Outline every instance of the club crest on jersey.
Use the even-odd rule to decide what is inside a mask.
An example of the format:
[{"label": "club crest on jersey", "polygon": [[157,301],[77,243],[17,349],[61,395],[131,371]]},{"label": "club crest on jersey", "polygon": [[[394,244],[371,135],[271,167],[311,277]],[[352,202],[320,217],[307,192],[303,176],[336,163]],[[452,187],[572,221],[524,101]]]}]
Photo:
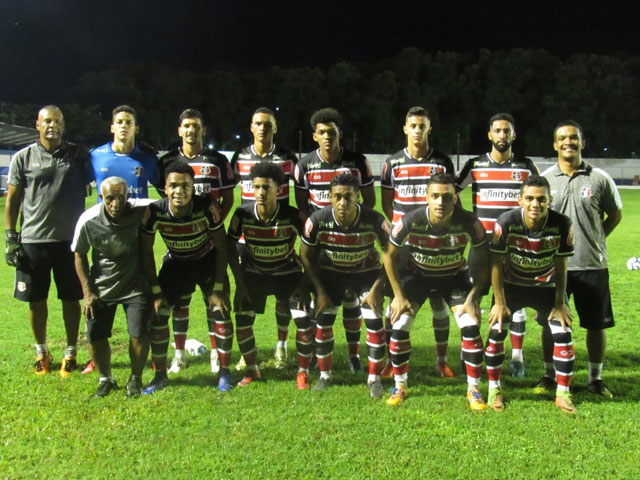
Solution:
[{"label": "club crest on jersey", "polygon": [[448,242],[451,247],[454,247],[458,245],[459,244],[459,240],[457,236],[453,235],[450,235],[448,239]]},{"label": "club crest on jersey", "polygon": [[304,236],[306,237],[310,237],[312,229],[313,229],[313,225],[312,221],[308,218],[305,223],[304,230]]},{"label": "club crest on jersey", "polygon": [[393,228],[392,233],[393,236],[397,236],[400,232],[402,228],[402,223],[401,221],[397,221]]},{"label": "club crest on jersey", "polygon": [[593,194],[593,192],[590,187],[584,187],[581,191],[580,193],[581,197],[586,198],[591,198]]},{"label": "club crest on jersey", "polygon": [[142,166],[138,166],[134,168],[133,172],[136,177],[139,177],[143,175],[144,170]]},{"label": "club crest on jersey", "polygon": [[440,173],[440,169],[438,167],[434,166],[433,166],[431,167],[430,168],[430,176],[433,176],[439,173]]},{"label": "club crest on jersey", "polygon": [[513,171],[515,172],[512,172],[512,179],[516,181],[522,181],[523,177],[522,172],[517,171]]},{"label": "club crest on jersey", "polygon": [[207,165],[204,165],[200,167],[201,175],[206,176],[210,175],[211,171],[211,167]]}]

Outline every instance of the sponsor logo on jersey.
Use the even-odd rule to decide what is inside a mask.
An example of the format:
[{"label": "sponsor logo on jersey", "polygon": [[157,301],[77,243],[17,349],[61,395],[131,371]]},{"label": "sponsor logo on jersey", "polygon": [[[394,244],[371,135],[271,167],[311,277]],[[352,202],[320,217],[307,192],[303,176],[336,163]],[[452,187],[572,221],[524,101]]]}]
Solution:
[{"label": "sponsor logo on jersey", "polygon": [[485,202],[497,201],[510,202],[517,202],[519,194],[519,190],[511,189],[482,189],[479,193],[479,197],[480,201]]},{"label": "sponsor logo on jersey", "polygon": [[515,265],[534,269],[538,269],[545,268],[549,266],[553,263],[553,257],[550,256],[542,258],[537,258],[525,257],[512,252],[509,256],[509,260]]},{"label": "sponsor logo on jersey", "polygon": [[420,265],[427,267],[432,267],[455,266],[461,262],[462,258],[462,254],[460,252],[448,255],[429,255],[423,254],[419,252],[412,252],[412,255],[415,261]]},{"label": "sponsor logo on jersey", "polygon": [[280,257],[285,256],[290,250],[289,244],[282,244],[284,245],[265,246],[261,246],[249,245],[250,250],[254,257],[266,257],[272,259],[275,257]]},{"label": "sponsor logo on jersey", "polygon": [[325,250],[326,256],[334,262],[343,263],[358,263],[364,260],[369,256],[369,250],[364,250],[353,252],[335,251],[329,250]]},{"label": "sponsor logo on jersey", "polygon": [[399,197],[418,197],[425,198],[427,191],[427,185],[403,185],[397,187],[396,190]]},{"label": "sponsor logo on jersey", "polygon": [[110,170],[106,167],[101,167],[100,170],[102,172],[107,172]]}]

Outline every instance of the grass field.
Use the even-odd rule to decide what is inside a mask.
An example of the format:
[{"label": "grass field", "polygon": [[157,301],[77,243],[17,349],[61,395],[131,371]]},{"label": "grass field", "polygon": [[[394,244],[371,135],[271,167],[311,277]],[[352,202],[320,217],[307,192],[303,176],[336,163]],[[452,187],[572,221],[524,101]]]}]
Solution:
[{"label": "grass field", "polygon": [[[515,380],[506,375],[503,381],[507,407],[503,413],[469,411],[464,398],[464,377],[440,381],[433,373],[434,345],[427,305],[414,325],[409,399],[397,409],[369,397],[365,377],[356,378],[346,370],[346,347],[340,320],[336,324],[335,384],[325,392],[296,391],[294,363],[286,371],[274,371],[267,362],[262,370],[266,382],[223,394],[217,391],[206,357],[191,359],[191,366],[173,378],[171,387],[152,396],[127,401],[123,389],[103,399],[93,399],[98,375],[75,375],[63,381],[54,373],[43,378],[32,375],[33,341],[26,317],[27,306],[12,299],[13,270],[0,261],[0,426],[0,478],[83,479],[105,478],[316,479],[425,479],[460,478],[489,479],[639,479],[640,371],[637,345],[640,271],[626,271],[625,262],[629,256],[640,256],[640,190],[623,190],[624,220],[609,240],[611,281],[617,326],[610,331],[605,380],[616,396],[610,401],[588,394],[584,330],[574,329],[577,360],[573,388],[578,414],[571,418],[554,408],[552,398],[534,396],[530,388],[542,375],[540,328],[530,320],[525,344],[526,378]],[[112,343],[115,379],[123,386],[128,376],[126,327],[119,313]],[[256,319],[256,336],[262,360],[269,360],[276,337],[275,319],[270,314]],[[57,368],[64,346],[59,301],[50,301],[49,342]],[[203,305],[194,299],[189,337],[207,339]],[[451,329],[449,359],[458,373],[459,332],[455,325]],[[81,335],[79,361],[88,360],[85,337]],[[289,354],[294,359],[295,337],[291,324]],[[162,241],[156,240],[158,258],[162,252]],[[144,381],[151,379],[151,370],[145,370]],[[486,316],[482,331],[486,340]],[[233,360],[240,358],[236,347]]]}]

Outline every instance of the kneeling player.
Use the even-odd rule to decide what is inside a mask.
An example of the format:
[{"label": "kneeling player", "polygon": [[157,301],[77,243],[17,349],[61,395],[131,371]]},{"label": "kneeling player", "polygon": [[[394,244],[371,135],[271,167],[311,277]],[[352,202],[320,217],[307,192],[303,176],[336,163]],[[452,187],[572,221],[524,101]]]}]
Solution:
[{"label": "kneeling player", "polygon": [[[290,297],[302,287],[302,269],[294,249],[297,236],[301,230],[302,225],[296,208],[277,201],[277,196],[281,185],[287,181],[282,168],[273,162],[261,162],[251,167],[250,174],[255,202],[244,204],[236,209],[232,218],[228,235],[230,256],[229,261],[236,283],[236,294],[234,302],[237,341],[246,365],[246,375],[237,385],[244,386],[261,378],[257,363],[257,352],[253,330],[256,313],[263,313],[267,296],[274,295],[277,301],[288,305]],[[312,346],[312,332],[310,320],[303,304],[309,302],[291,300],[297,304],[290,309],[298,330],[296,340],[299,370],[296,381],[299,389],[309,389],[309,363]],[[241,266],[235,253],[238,240],[244,235],[245,247]],[[303,295],[294,295],[299,299]]]},{"label": "kneeling player", "polygon": [[376,238],[383,249],[387,248],[390,226],[380,213],[357,203],[359,192],[358,179],[350,174],[339,174],[332,179],[330,185],[330,197],[331,205],[313,213],[305,224],[300,253],[302,262],[315,289],[317,326],[316,335],[316,353],[320,375],[314,390],[323,390],[330,384],[334,342],[333,327],[340,302],[344,300],[348,292],[353,292],[361,298],[362,313],[367,329],[368,362],[369,366],[368,386],[372,397],[379,398],[384,394],[380,379],[385,350],[384,330],[381,317],[383,281],[383,271],[375,245]]},{"label": "kneeling player", "polygon": [[546,366],[553,372],[554,366],[557,385],[555,405],[567,413],[576,413],[569,391],[575,357],[571,333],[571,314],[566,299],[567,257],[573,254],[573,241],[571,220],[564,215],[548,209],[551,201],[549,182],[543,177],[533,175],[522,183],[518,200],[521,207],[499,216],[491,239],[491,278],[494,295],[494,304],[489,315],[490,332],[485,354],[489,383],[489,403],[494,410],[503,410],[500,380],[504,353],[503,342],[507,332],[512,313],[524,307],[531,307],[537,311],[537,320],[543,328],[543,345],[545,339],[553,339],[546,344],[553,345],[553,350],[544,352]]},{"label": "kneeling player", "polygon": [[[207,313],[210,331],[215,331],[220,364],[218,390],[227,391],[232,388],[229,366],[233,335],[233,329],[229,314],[229,303],[225,289],[227,258],[227,244],[223,223],[215,220],[209,200],[194,195],[194,171],[187,162],[175,161],[166,168],[165,191],[167,198],[152,203],[142,225],[141,241],[143,266],[154,297],[154,307],[157,315],[151,326],[151,351],[157,375],[142,394],[150,394],[167,386],[167,353],[169,338],[168,320],[171,306],[175,306],[180,299],[193,292],[197,283],[208,300],[208,307],[211,311]],[[156,272],[153,245],[156,230],[160,232],[168,250],[158,276]]]},{"label": "kneeling player", "polygon": [[[391,304],[392,326],[390,352],[396,386],[386,404],[397,405],[408,396],[407,382],[410,352],[410,329],[421,305],[430,297],[442,297],[452,310],[462,334],[462,352],[466,370],[468,386],[467,399],[472,410],[484,410],[486,406],[478,388],[481,373],[482,343],[479,330],[480,316],[479,302],[483,285],[487,281],[488,267],[488,251],[485,231],[479,220],[471,213],[455,207],[455,190],[453,177],[448,174],[436,174],[429,179],[427,189],[427,206],[408,213],[394,226],[388,250],[384,257],[385,269],[395,296]],[[471,244],[479,261],[479,274],[475,285],[471,284],[464,252],[467,244]],[[406,267],[400,260],[400,248],[404,243],[409,248],[409,261]]]}]

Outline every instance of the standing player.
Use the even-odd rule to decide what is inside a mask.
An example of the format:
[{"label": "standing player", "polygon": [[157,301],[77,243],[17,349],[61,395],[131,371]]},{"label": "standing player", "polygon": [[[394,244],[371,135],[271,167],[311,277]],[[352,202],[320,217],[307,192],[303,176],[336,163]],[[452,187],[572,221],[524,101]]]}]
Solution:
[{"label": "standing player", "polygon": [[[375,201],[374,180],[367,160],[364,155],[345,149],[340,144],[342,129],[342,117],[338,111],[332,108],[323,108],[313,113],[310,122],[313,133],[313,138],[319,148],[305,155],[296,166],[294,175],[296,202],[303,218],[308,218],[313,212],[330,205],[330,183],[333,178],[342,173],[351,173],[358,181],[363,205],[374,209]],[[354,372],[361,372],[362,368],[359,355],[359,345],[362,320],[362,315],[356,295],[351,292],[343,301],[343,320],[349,352],[349,368]]]},{"label": "standing player", "polygon": [[[47,327],[48,313],[47,302],[52,270],[61,302],[67,340],[67,346],[59,371],[60,377],[68,377],[72,371],[77,369],[76,350],[80,316],[80,308],[78,300],[82,298],[82,289],[74,269],[74,261],[70,246],[76,221],[84,210],[86,188],[89,178],[87,153],[83,148],[62,140],[64,129],[64,117],[58,106],[50,105],[39,110],[36,126],[40,136],[37,142],[19,151],[12,157],[8,177],[8,194],[4,211],[6,254],[7,264],[16,268],[16,277],[14,297],[29,304],[29,318],[35,341],[36,354],[35,373],[41,375],[49,373],[52,359],[47,344]],[[22,217],[20,232],[15,231],[20,213]]]},{"label": "standing player", "polygon": [[[207,316],[209,320],[209,331],[216,331],[216,341],[220,362],[218,390],[227,391],[232,388],[229,366],[232,344],[233,329],[229,314],[229,303],[226,291],[227,242],[222,222],[214,219],[213,208],[209,200],[193,195],[194,171],[186,162],[177,161],[166,167],[165,191],[167,198],[152,203],[143,221],[141,238],[143,267],[152,291],[156,316],[151,326],[151,352],[156,371],[155,377],[142,394],[151,394],[167,386],[166,360],[169,337],[168,320],[170,307],[174,306],[184,295],[192,293],[197,284],[208,299],[208,308],[212,310]],[[156,272],[153,245],[156,230],[160,232],[168,250],[158,276]]]},{"label": "standing player", "polygon": [[[202,113],[194,109],[186,109],[180,114],[179,121],[178,134],[182,141],[182,146],[165,154],[160,160],[161,170],[161,178],[165,177],[164,173],[167,166],[177,160],[183,161],[189,164],[195,172],[194,183],[195,194],[209,200],[212,207],[217,207],[216,217],[224,221],[233,204],[233,188],[236,182],[232,170],[226,157],[222,154],[214,150],[205,148],[203,138],[206,133]],[[189,306],[191,299],[191,291],[178,298],[178,302],[174,307],[172,314],[175,345],[175,354],[169,372],[176,373],[187,366],[185,351],[185,344],[189,323]],[[212,373],[218,373],[219,365],[214,330],[210,328],[209,333],[211,348],[210,358]],[[208,324],[213,325],[213,319],[208,317]],[[208,301],[205,295],[204,300],[206,305]],[[207,313],[212,314],[211,310],[207,308]]]},{"label": "standing player", "polygon": [[[432,129],[429,113],[422,107],[416,106],[409,109],[406,115],[403,130],[407,138],[407,147],[397,152],[386,160],[382,167],[381,182],[382,207],[385,214],[394,225],[406,214],[426,205],[427,182],[431,176],[440,173],[454,174],[453,164],[449,158],[429,145],[428,136]],[[432,297],[430,301],[433,317],[432,322],[436,346],[436,373],[441,377],[453,377],[454,374],[447,363],[447,354],[449,331],[449,312],[446,304],[442,298]],[[385,326],[388,343],[391,337],[390,310],[388,306],[385,321]],[[391,363],[388,359],[382,377],[392,377]]]},{"label": "standing player", "polygon": [[[581,327],[587,329],[586,340],[589,362],[589,391],[610,398],[614,397],[601,379],[606,343],[605,330],[614,326],[607,261],[606,238],[622,220],[622,201],[613,180],[604,170],[590,166],[582,158],[582,151],[585,145],[583,130],[576,121],[566,120],[557,125],[554,131],[554,148],[557,152],[557,164],[543,173],[551,185],[552,208],[568,216],[573,220],[576,250],[575,255],[568,260],[567,294],[573,296]],[[541,381],[542,387],[551,386],[553,377],[550,370]]]},{"label": "standing player", "polygon": [[[490,118],[488,137],[491,143],[491,151],[481,156],[468,160],[463,167],[457,179],[457,189],[461,190],[470,184],[472,185],[472,196],[473,210],[485,227],[488,237],[492,235],[495,222],[499,215],[510,209],[517,208],[521,184],[530,176],[539,173],[537,167],[530,159],[515,155],[512,151],[512,146],[516,136],[514,119],[509,113],[497,113]],[[512,357],[510,363],[511,376],[522,378],[525,374],[522,348],[525,332],[526,313],[523,308],[513,313],[510,325],[510,336],[512,348]],[[470,262],[471,276],[475,276],[475,262],[472,256]],[[487,295],[489,284],[482,294]]]},{"label": "standing player", "polygon": [[[234,252],[239,238],[244,237],[246,246],[241,265],[235,254],[229,255],[229,262],[235,278],[236,290],[234,305],[236,316],[236,332],[237,342],[246,364],[247,374],[237,385],[244,386],[262,378],[257,363],[257,352],[253,330],[256,313],[263,313],[267,296],[274,295],[278,301],[288,306],[290,297],[302,288],[302,269],[295,251],[295,243],[302,226],[297,209],[286,204],[279,203],[277,199],[280,188],[287,180],[280,166],[273,162],[260,162],[251,167],[250,174],[255,202],[247,203],[237,208],[232,218],[228,234],[230,252]],[[311,323],[306,311],[298,305],[290,309],[297,326],[297,341],[298,361],[297,388],[309,389],[309,361],[311,356],[312,342]]]},{"label": "standing player", "polygon": [[573,255],[573,237],[570,218],[548,208],[551,201],[548,181],[543,177],[532,175],[522,183],[518,200],[521,207],[501,214],[494,225],[491,243],[491,281],[494,294],[494,302],[489,317],[490,331],[485,353],[489,385],[488,403],[494,411],[504,410],[500,380],[504,354],[503,343],[512,312],[526,306],[537,310],[537,320],[543,328],[543,346],[554,345],[544,349],[544,362],[554,364],[557,378],[556,406],[566,413],[576,413],[569,391],[575,357],[571,332],[571,316],[566,297],[567,257]]},{"label": "standing player", "polygon": [[334,339],[332,327],[337,313],[337,306],[344,298],[347,290],[358,296],[367,328],[368,364],[368,385],[371,397],[380,398],[384,394],[380,378],[385,347],[383,326],[381,317],[384,274],[374,240],[386,251],[390,227],[382,215],[366,206],[357,203],[359,182],[352,174],[340,174],[331,180],[329,193],[331,205],[313,213],[306,221],[300,255],[306,272],[315,288],[317,330],[316,335],[316,353],[320,375],[314,390],[324,390],[331,380]]},{"label": "standing player", "polygon": [[[410,330],[419,309],[427,298],[434,296],[443,298],[452,310],[462,334],[462,352],[467,374],[467,399],[472,410],[484,410],[486,405],[478,389],[481,375],[482,351],[482,342],[479,329],[481,292],[488,274],[488,251],[485,231],[480,222],[473,214],[455,206],[456,196],[453,176],[446,174],[436,174],[429,179],[427,193],[428,206],[413,211],[406,215],[394,226],[388,250],[384,257],[385,269],[394,294],[391,309],[392,331],[390,349],[395,385],[387,404],[394,406],[400,404],[408,396],[407,381],[411,348]],[[469,243],[477,256],[483,262],[473,285],[470,279],[464,253]],[[409,251],[409,263],[401,260],[400,249],[405,243]]]},{"label": "standing player", "polygon": [[[98,397],[107,396],[117,385],[111,373],[111,352],[109,341],[118,304],[122,304],[127,317],[128,332],[130,336],[129,349],[131,372],[126,388],[126,396],[131,397],[140,396],[142,388],[142,373],[149,349],[149,320],[152,315],[152,304],[146,279],[140,273],[142,269],[139,240],[140,224],[149,200],[133,200],[128,203],[128,187],[124,179],[117,177],[108,177],[102,182],[100,195],[102,203],[94,206],[82,214],[77,224],[71,249],[75,252],[75,267],[81,282],[84,295],[83,311],[87,321],[87,334],[92,358],[100,374],[100,383],[96,393]],[[90,249],[92,253],[92,264],[89,268],[88,255]]]},{"label": "standing player", "polygon": [[[271,162],[281,167],[285,176],[285,181],[281,184],[277,193],[277,199],[282,206],[289,205],[289,183],[298,159],[292,150],[274,143],[274,137],[278,129],[274,112],[270,108],[260,107],[253,112],[250,127],[253,138],[253,144],[235,152],[231,162],[234,172],[241,185],[242,204],[254,201],[253,183],[250,177],[251,168],[259,162]],[[287,360],[287,342],[290,319],[290,314],[288,301],[276,300],[276,319],[278,331],[278,339],[275,351],[275,368],[284,368]],[[244,239],[240,238],[238,244],[242,247]]]},{"label": "standing player", "polygon": [[90,152],[93,174],[98,191],[100,191],[100,184],[106,177],[117,176],[125,179],[129,186],[129,193],[131,198],[148,198],[148,183],[152,183],[159,191],[163,188],[159,174],[158,160],[154,150],[145,144],[136,143],[135,137],[139,130],[135,109],[127,105],[121,105],[113,109],[110,130],[113,135],[113,141],[94,149]]}]

